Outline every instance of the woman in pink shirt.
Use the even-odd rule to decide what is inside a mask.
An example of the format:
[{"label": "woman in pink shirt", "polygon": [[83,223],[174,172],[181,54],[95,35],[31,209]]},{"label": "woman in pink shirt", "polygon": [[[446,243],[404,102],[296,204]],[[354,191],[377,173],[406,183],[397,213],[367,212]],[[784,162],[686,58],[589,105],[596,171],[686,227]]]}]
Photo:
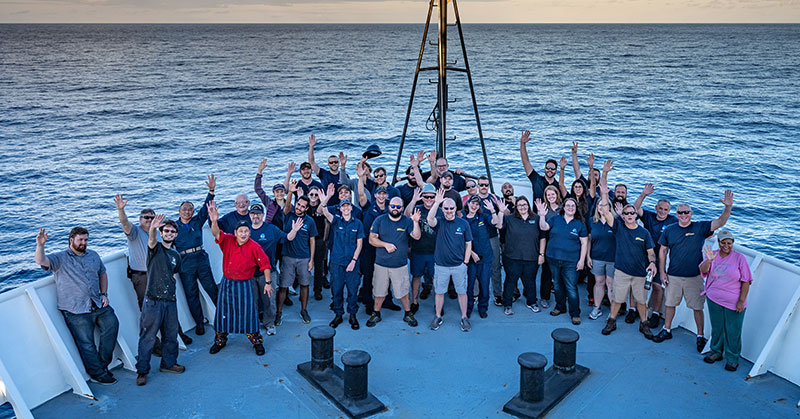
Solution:
[{"label": "woman in pink shirt", "polygon": [[723,359],[723,352],[726,362],[725,369],[729,371],[736,371],[741,351],[741,334],[747,296],[752,280],[750,269],[745,256],[733,250],[734,236],[728,229],[721,229],[717,235],[719,250],[713,251],[710,245],[704,248],[704,259],[699,267],[701,274],[705,279],[705,290],[703,294],[707,296],[707,303],[712,329],[711,350],[704,358],[705,363],[713,363]]}]

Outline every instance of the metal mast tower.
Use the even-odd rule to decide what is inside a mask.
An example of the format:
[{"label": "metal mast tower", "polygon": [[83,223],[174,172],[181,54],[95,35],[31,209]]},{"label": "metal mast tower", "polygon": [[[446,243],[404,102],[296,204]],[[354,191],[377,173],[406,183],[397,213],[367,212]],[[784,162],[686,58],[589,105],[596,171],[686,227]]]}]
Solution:
[{"label": "metal mast tower", "polygon": [[[493,193],[493,184],[480,122],[476,98],[464,40],[457,0],[430,0],[425,26],[413,81],[411,92],[392,183],[396,182],[400,163],[419,76],[421,71],[437,71],[438,75],[437,86],[437,103],[429,117],[429,121],[433,121],[436,133],[436,150],[439,157],[446,157],[447,141],[454,141],[455,137],[447,138],[446,123],[447,105],[456,101],[448,99],[447,71],[453,71],[466,73],[468,81],[476,123],[486,171]],[[434,8],[438,8],[438,38],[436,43],[431,42],[430,46],[436,46],[438,51],[437,65],[433,67],[421,67],[431,21],[432,12]],[[447,62],[447,26],[455,26],[458,31],[464,68],[456,67],[457,61]],[[452,3],[455,19],[455,24],[448,24],[448,3]]]}]

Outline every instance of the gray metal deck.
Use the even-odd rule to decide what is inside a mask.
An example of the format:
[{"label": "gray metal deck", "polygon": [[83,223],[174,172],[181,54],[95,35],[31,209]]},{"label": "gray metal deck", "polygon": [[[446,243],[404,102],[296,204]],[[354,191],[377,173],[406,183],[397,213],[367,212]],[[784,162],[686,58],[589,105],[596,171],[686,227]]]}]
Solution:
[{"label": "gray metal deck", "polygon": [[[545,354],[552,365],[552,330],[559,327],[572,327],[582,335],[578,345],[578,363],[591,368],[590,376],[549,413],[547,417],[665,417],[692,416],[735,418],[770,417],[800,417],[800,410],[794,406],[800,395],[800,388],[770,373],[745,382],[751,364],[743,359],[737,372],[724,371],[724,361],[709,366],[696,351],[694,335],[682,329],[674,331],[674,340],[659,344],[645,340],[638,332],[638,322],[630,326],[619,319],[618,328],[611,336],[601,336],[603,320],[587,320],[588,310],[583,306],[583,325],[572,326],[567,316],[551,317],[546,310],[534,314],[519,300],[514,306],[516,314],[507,318],[499,307],[490,306],[488,319],[472,316],[473,331],[466,333],[459,331],[457,301],[446,299],[445,324],[436,332],[426,328],[432,317],[433,297],[423,301],[417,317],[421,326],[412,329],[402,322],[402,313],[383,310],[383,321],[373,328],[365,328],[367,317],[360,313],[361,330],[352,331],[346,321],[338,328],[335,340],[335,363],[341,365],[339,358],[346,350],[363,349],[372,355],[369,378],[370,391],[388,406],[388,411],[375,417],[508,417],[501,408],[519,389],[519,368],[515,359],[521,352],[534,351]],[[213,332],[198,338],[179,354],[179,362],[187,367],[186,373],[178,375],[157,372],[159,359],[154,357],[148,384],[144,388],[135,386],[135,373],[120,369],[113,371],[120,382],[112,386],[91,385],[99,401],[89,400],[67,392],[32,411],[38,418],[144,417],[197,418],[277,417],[284,418],[343,417],[342,413],[295,371],[297,364],[310,360],[309,328],[327,324],[332,318],[327,299],[310,302],[311,325],[303,324],[299,316],[299,303],[285,309],[283,323],[276,336],[265,337],[266,355],[257,358],[245,336],[232,336],[226,348],[216,355],[208,354]]]}]

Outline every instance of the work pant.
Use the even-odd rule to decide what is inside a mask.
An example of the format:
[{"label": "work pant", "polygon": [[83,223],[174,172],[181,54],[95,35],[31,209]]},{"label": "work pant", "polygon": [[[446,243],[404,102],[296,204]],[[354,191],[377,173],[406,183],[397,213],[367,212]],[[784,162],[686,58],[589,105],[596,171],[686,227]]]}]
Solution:
[{"label": "work pant", "polygon": [[742,347],[741,338],[742,327],[744,315],[746,310],[740,313],[720,305],[707,298],[706,297],[711,326],[711,350],[719,354],[723,354],[727,363],[738,365]]},{"label": "work pant", "polygon": [[273,268],[270,272],[270,279],[273,290],[272,296],[267,295],[264,291],[266,281],[264,276],[260,275],[251,279],[254,287],[254,293],[257,305],[257,309],[261,319],[261,325],[266,328],[274,325],[276,310],[276,298],[279,287],[278,286],[278,275],[277,270]]},{"label": "work pant", "polygon": [[198,280],[206,292],[215,304],[217,300],[218,287],[213,277],[209,262],[207,253],[203,250],[181,256],[181,281],[191,315],[197,325],[203,325],[205,320],[200,301],[200,297],[198,285]]},{"label": "work pant", "polygon": [[541,299],[546,300],[550,300],[551,295],[553,288],[553,276],[550,264],[547,258],[542,266],[541,264],[540,289],[539,295]]},{"label": "work pant", "polygon": [[160,330],[162,343],[161,348],[162,357],[161,362],[161,368],[169,368],[177,363],[178,349],[178,326],[177,305],[175,301],[153,300],[145,298],[142,309],[140,320],[140,328],[138,348],[138,360],[136,364],[138,374],[147,374],[150,370],[150,361],[157,334]]},{"label": "work pant", "polygon": [[567,312],[567,303],[569,308],[569,313],[571,317],[580,317],[580,306],[577,287],[577,280],[578,272],[576,269],[576,262],[556,259],[548,258],[548,263],[552,273],[552,277],[556,300],[555,309],[561,312]]},{"label": "work pant", "polygon": [[523,292],[525,296],[527,305],[532,305],[537,303],[536,286],[535,281],[538,268],[538,261],[526,261],[509,258],[505,258],[503,263],[506,274],[503,290],[503,303],[504,307],[512,307],[514,293],[518,281],[521,277],[524,288]]},{"label": "work pant", "polygon": [[375,248],[368,245],[365,246],[360,259],[361,271],[363,278],[361,285],[361,290],[362,302],[367,310],[371,311],[374,305],[373,286],[373,278],[375,258]]},{"label": "work pant", "polygon": [[481,314],[487,312],[489,299],[489,287],[492,267],[492,263],[478,262],[479,263],[472,262],[468,265],[467,286],[467,312],[470,313],[473,311],[474,299],[474,285],[477,278],[479,284],[480,292],[478,306],[478,310]]},{"label": "work pant", "polygon": [[493,253],[493,259],[491,269],[491,280],[494,297],[501,297],[503,291],[501,270],[502,262],[502,256],[499,235],[494,237],[490,238],[490,242]]},{"label": "work pant", "polygon": [[331,263],[330,271],[331,285],[331,289],[333,296],[333,310],[336,315],[344,315],[344,289],[347,288],[347,312],[350,314],[356,314],[358,310],[358,305],[357,301],[358,297],[359,275],[361,275],[357,264],[351,273],[346,271],[347,266],[335,263]]},{"label": "work pant", "polygon": [[133,271],[132,269],[130,277],[133,287],[137,297],[137,302],[141,312],[143,301],[145,296],[147,285],[147,271]]},{"label": "work pant", "polygon": [[[75,342],[86,371],[92,378],[98,378],[108,374],[108,366],[112,359],[118,333],[119,323],[113,309],[109,306],[95,309],[89,313],[75,314],[62,310],[62,314]],[[100,337],[99,345],[95,347],[94,333],[96,326],[99,330]]]}]

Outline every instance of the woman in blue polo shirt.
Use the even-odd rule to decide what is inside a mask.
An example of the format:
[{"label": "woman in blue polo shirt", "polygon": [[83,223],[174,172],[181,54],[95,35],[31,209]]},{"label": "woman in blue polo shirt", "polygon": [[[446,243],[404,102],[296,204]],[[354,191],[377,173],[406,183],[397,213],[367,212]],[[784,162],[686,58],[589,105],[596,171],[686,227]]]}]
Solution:
[{"label": "woman in blue polo shirt", "polygon": [[609,206],[609,202],[601,201],[596,206],[589,230],[590,234],[587,264],[594,276],[595,282],[593,289],[593,310],[588,317],[594,321],[602,315],[601,304],[607,287],[610,300],[612,296],[613,282],[615,268],[614,263],[616,251],[616,238],[611,225],[605,214]]},{"label": "woman in blue polo shirt", "polygon": [[572,197],[564,201],[561,213],[546,220],[547,227],[543,230],[549,230],[549,239],[547,244],[546,255],[553,279],[553,283],[556,296],[556,305],[550,314],[557,316],[567,311],[567,302],[573,325],[581,324],[577,283],[578,271],[584,269],[588,243],[586,226],[577,212],[577,203]]},{"label": "woman in blue polo shirt", "polygon": [[481,208],[481,198],[477,195],[473,195],[468,199],[464,209],[465,219],[469,224],[473,235],[472,255],[468,264],[467,305],[467,318],[471,316],[474,304],[474,285],[477,278],[480,288],[480,294],[478,309],[480,317],[485,319],[488,315],[489,287],[493,258],[493,253],[489,236],[491,225],[502,226],[498,215],[493,204],[487,200],[484,204],[484,208]]}]

